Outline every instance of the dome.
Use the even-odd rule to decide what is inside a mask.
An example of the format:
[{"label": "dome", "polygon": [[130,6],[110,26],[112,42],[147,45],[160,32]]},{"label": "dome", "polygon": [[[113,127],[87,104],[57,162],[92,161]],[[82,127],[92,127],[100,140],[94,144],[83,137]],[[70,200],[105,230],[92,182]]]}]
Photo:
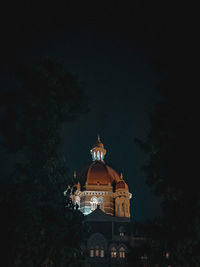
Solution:
[{"label": "dome", "polygon": [[119,181],[116,185],[116,190],[121,189],[127,189],[128,191],[128,185],[124,182],[126,181],[123,180]]},{"label": "dome", "polygon": [[84,178],[82,175],[81,179],[85,184],[90,185],[112,185],[112,184],[115,180],[116,183],[120,181],[120,177],[118,173],[113,169],[101,161],[94,161],[96,162],[92,162],[87,169],[84,174]]}]

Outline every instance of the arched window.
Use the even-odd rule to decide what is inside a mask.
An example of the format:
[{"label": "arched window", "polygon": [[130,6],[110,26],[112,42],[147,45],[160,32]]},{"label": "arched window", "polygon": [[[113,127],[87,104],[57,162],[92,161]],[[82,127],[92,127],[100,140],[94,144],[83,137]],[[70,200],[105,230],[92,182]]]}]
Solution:
[{"label": "arched window", "polygon": [[94,257],[94,250],[92,246],[90,249],[90,257]]},{"label": "arched window", "polygon": [[100,257],[104,257],[104,250],[105,249],[101,248],[100,253]]},{"label": "arched window", "polygon": [[101,152],[101,159],[103,162],[103,152]]},{"label": "arched window", "polygon": [[98,201],[96,197],[92,197],[90,202],[91,206],[91,211],[94,211],[97,207]]},{"label": "arched window", "polygon": [[99,197],[98,200],[98,205],[99,203],[101,210],[103,208],[104,200],[104,198],[103,197]]},{"label": "arched window", "polygon": [[111,258],[117,258],[117,251],[115,247],[112,247],[111,250]]},{"label": "arched window", "polygon": [[100,151],[97,151],[97,160],[100,160]]},{"label": "arched window", "polygon": [[119,257],[121,258],[125,258],[125,251],[124,247],[120,247],[119,252]]},{"label": "arched window", "polygon": [[99,257],[99,247],[97,245],[95,251],[95,256],[98,257]]}]

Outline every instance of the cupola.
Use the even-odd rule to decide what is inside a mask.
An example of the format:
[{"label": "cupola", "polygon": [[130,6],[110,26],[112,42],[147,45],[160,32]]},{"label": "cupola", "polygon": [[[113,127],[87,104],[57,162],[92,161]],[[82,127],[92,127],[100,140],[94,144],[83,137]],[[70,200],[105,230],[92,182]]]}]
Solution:
[{"label": "cupola", "polygon": [[100,139],[100,137],[99,135],[97,141],[94,146],[90,151],[92,156],[92,160],[95,161],[103,161],[104,159],[105,154],[106,156],[106,149],[104,149],[104,146]]}]

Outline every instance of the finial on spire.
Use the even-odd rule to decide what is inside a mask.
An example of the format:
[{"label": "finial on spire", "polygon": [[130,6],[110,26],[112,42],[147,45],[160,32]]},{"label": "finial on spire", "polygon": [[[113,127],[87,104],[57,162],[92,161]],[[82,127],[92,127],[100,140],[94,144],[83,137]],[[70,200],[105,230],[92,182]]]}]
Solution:
[{"label": "finial on spire", "polygon": [[74,171],[74,175],[73,173],[74,179],[76,179],[77,175],[76,176],[76,171]]},{"label": "finial on spire", "polygon": [[122,181],[123,179],[123,173],[121,171],[120,178]]},{"label": "finial on spire", "polygon": [[100,136],[99,134],[97,138],[98,142],[101,142],[100,137]]}]

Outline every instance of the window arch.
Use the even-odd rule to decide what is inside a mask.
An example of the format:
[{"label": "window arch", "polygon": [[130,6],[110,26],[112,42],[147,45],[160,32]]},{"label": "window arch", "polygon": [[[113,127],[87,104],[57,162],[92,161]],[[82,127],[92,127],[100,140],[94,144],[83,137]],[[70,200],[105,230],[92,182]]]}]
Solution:
[{"label": "window arch", "polygon": [[111,247],[111,258],[117,258],[117,249],[115,247]]},{"label": "window arch", "polygon": [[101,210],[103,208],[104,202],[104,198],[103,197],[99,197],[98,200],[98,205],[99,203]]},{"label": "window arch", "polygon": [[99,197],[98,199],[98,203],[101,204],[105,203],[104,202],[104,201],[103,197]]},{"label": "window arch", "polygon": [[119,257],[121,258],[125,258],[125,248],[124,247],[120,247],[119,252]]},{"label": "window arch", "polygon": [[91,206],[91,211],[94,211],[97,207],[98,201],[96,197],[92,197],[90,202]]},{"label": "window arch", "polygon": [[[95,255],[92,257],[98,257],[103,259],[105,257],[105,253],[107,248],[107,241],[103,235],[99,233],[94,233],[89,239],[87,244],[87,248],[89,252],[90,252],[90,255]],[[93,250],[93,252],[91,252],[89,251]]]},{"label": "window arch", "polygon": [[104,249],[103,247],[95,246],[95,249],[92,245],[92,247],[90,247],[90,257],[99,257],[103,258],[104,256],[104,252],[105,254]]}]

